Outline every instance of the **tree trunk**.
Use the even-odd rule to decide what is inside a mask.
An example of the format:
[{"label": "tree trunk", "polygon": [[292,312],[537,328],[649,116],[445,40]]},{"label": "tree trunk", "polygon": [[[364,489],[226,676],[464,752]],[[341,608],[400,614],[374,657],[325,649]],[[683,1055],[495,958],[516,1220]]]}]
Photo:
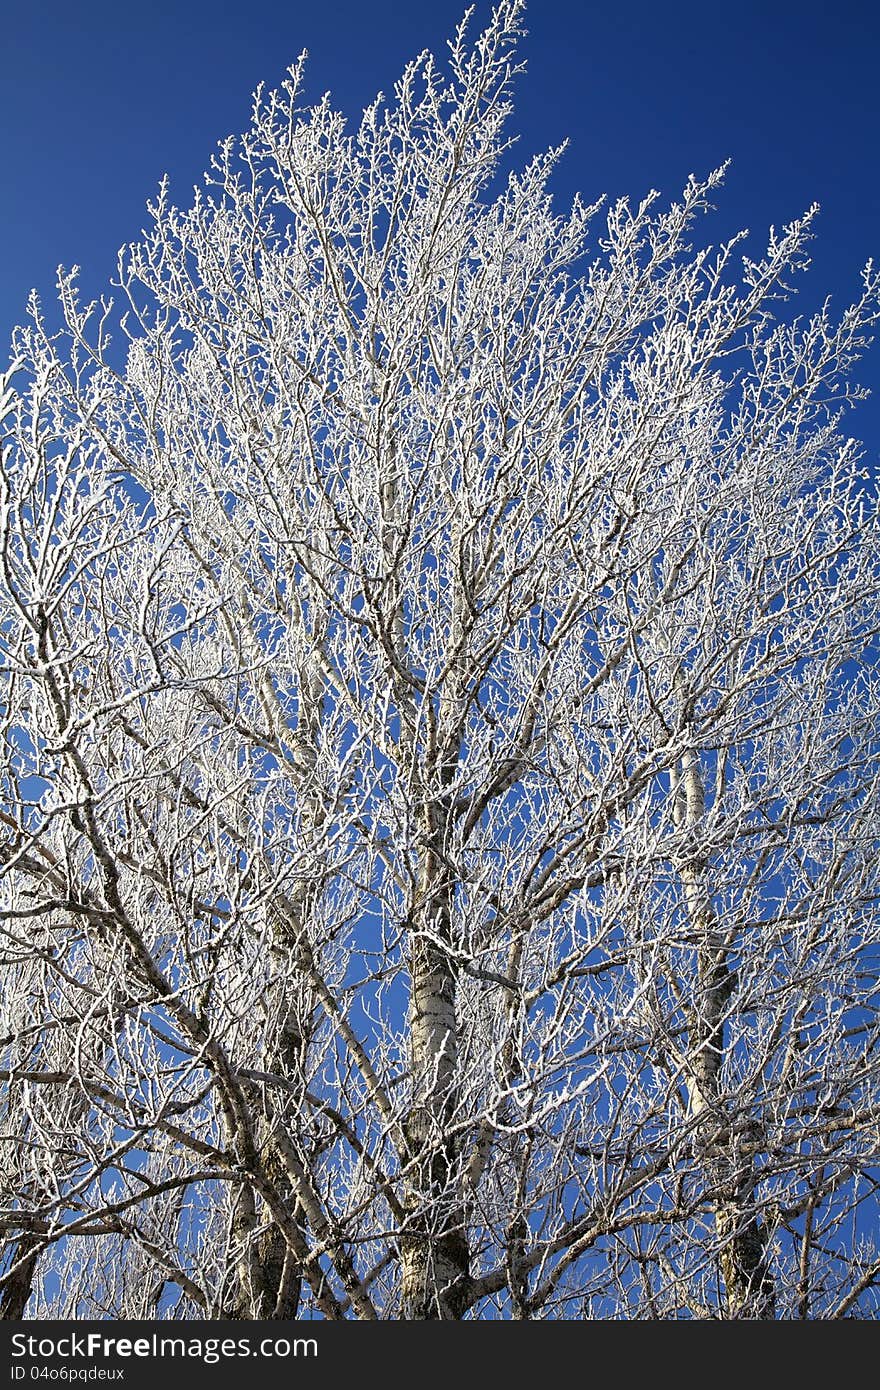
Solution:
[{"label": "tree trunk", "polygon": [[25,1308],[30,1297],[39,1251],[39,1240],[32,1235],[23,1234],[12,1247],[10,1264],[17,1266],[0,1286],[0,1320],[23,1320]]},{"label": "tree trunk", "polygon": [[[681,872],[688,913],[697,943],[697,998],[691,1021],[688,1054],[690,1070],[688,1081],[692,1114],[704,1117],[696,1130],[715,1199],[715,1225],[719,1243],[719,1263],[725,1291],[725,1312],[728,1319],[762,1319],[775,1317],[775,1289],[768,1262],[766,1235],[756,1211],[754,1169],[751,1156],[743,1153],[741,1141],[732,1133],[727,1105],[723,1098],[721,1076],[724,1053],[724,1025],[727,1005],[736,983],[705,883],[705,865],[697,855]],[[693,833],[704,813],[704,791],[696,753],[683,756],[674,812],[677,826]]]},{"label": "tree trunk", "polygon": [[460,1145],[450,1132],[454,1121],[458,1059],[455,974],[450,957],[451,886],[444,881],[443,856],[437,853],[437,836],[442,833],[434,807],[430,845],[420,874],[419,913],[411,932],[410,1053],[413,1101],[404,1126],[409,1158],[404,1183],[406,1222],[400,1238],[402,1265],[402,1318],[408,1320],[458,1320],[464,1313],[469,1272],[469,1254],[462,1197]]}]

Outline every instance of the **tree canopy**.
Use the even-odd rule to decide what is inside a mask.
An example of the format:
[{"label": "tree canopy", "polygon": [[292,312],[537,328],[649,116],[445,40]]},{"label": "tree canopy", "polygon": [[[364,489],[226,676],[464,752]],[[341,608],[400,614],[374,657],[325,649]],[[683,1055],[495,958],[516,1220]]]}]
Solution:
[{"label": "tree canopy", "polygon": [[869,265],[855,306],[792,317],[787,283],[804,268],[814,209],[748,256],[743,238],[695,249],[690,240],[724,173],[689,179],[680,199],[554,207],[550,181],[561,150],[518,164],[508,134],[523,6],[502,0],[479,36],[461,24],[444,68],[423,53],[351,131],[328,99],[304,106],[302,60],[279,91],[257,91],[248,132],[220,144],[203,187],[182,210],[163,184],[142,239],[121,251],[112,299],[82,303],[75,270],[60,279],[61,328],[32,299],[2,391],[0,950],[0,1308],[5,1317],[434,1319],[870,1317],[876,1315],[878,1135],[878,539],[875,480],[841,421],[860,393],[851,373],[877,315],[878,277]]}]

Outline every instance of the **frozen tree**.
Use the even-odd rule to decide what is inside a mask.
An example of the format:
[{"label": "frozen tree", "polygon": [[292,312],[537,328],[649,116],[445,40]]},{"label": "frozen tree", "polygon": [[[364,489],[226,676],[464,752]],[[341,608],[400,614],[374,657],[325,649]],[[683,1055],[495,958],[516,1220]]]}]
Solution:
[{"label": "frozen tree", "polygon": [[874,482],[840,425],[878,298],[870,265],[855,307],[793,319],[782,303],[806,258],[812,211],[748,258],[741,239],[695,251],[688,240],[722,175],[689,180],[680,201],[554,209],[547,184],[561,151],[517,165],[507,130],[522,6],[502,0],[480,37],[458,30],[445,68],[422,54],[351,133],[328,99],[304,106],[300,62],[278,92],[257,91],[248,133],[223,143],[186,211],[161,186],[148,232],[121,253],[114,296],[86,305],[65,273],[57,331],[34,298],[4,379],[0,623],[2,682],[0,1305],[7,1318],[873,1318],[878,1310],[878,633],[880,561]]}]

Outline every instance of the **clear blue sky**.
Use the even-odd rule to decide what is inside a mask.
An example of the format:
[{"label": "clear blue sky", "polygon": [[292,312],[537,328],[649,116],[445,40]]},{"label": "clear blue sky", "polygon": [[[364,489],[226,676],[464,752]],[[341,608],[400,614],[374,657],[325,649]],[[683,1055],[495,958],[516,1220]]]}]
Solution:
[{"label": "clear blue sky", "polygon": [[[600,193],[640,195],[653,185],[672,198],[691,172],[701,175],[730,156],[734,162],[714,220],[699,231],[714,240],[742,225],[760,233],[797,215],[816,199],[822,204],[812,274],[803,285],[804,309],[831,292],[839,305],[858,290],[858,272],[869,254],[880,260],[880,191],[878,187],[880,8],[875,0],[726,0],[624,0],[531,0],[524,52],[530,71],[520,82],[516,123],[524,155],[570,136],[572,146],[557,186],[563,196],[578,188],[591,200]],[[140,6],[119,0],[6,0],[0,25],[3,171],[0,189],[0,336],[5,342],[32,285],[49,297],[57,264],[80,263],[93,290],[113,271],[117,246],[139,234],[145,205],[163,171],[170,174],[179,201],[199,178],[216,140],[246,125],[250,92],[260,79],[274,84],[303,47],[310,51],[310,93],[316,97],[329,88],[342,108],[355,117],[380,88],[389,92],[405,61],[425,46],[440,53],[465,7],[464,0],[429,0],[423,7],[398,0],[243,3],[239,0],[149,0]],[[876,400],[853,418],[852,428],[880,454],[880,403]],[[861,377],[880,384],[880,351],[875,347]],[[476,23],[490,10],[481,2]]]}]

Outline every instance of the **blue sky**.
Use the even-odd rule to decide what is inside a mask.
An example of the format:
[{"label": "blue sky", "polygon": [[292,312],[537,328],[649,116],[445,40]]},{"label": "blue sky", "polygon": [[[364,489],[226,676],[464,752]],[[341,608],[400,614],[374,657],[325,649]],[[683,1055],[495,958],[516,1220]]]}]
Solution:
[{"label": "blue sky", "polygon": [[[831,293],[840,306],[858,290],[858,272],[870,254],[880,259],[880,192],[878,180],[880,6],[870,0],[740,0],[736,5],[680,0],[604,3],[531,0],[516,123],[524,156],[569,136],[572,146],[556,184],[563,198],[578,187],[590,201],[599,194],[640,196],[652,185],[673,198],[690,173],[705,173],[728,157],[734,160],[716,217],[698,233],[713,240],[745,225],[757,235],[796,216],[815,199],[822,204],[812,273],[802,288],[804,310]],[[115,266],[115,250],[144,226],[144,206],[163,172],[169,172],[179,202],[199,178],[215,142],[247,124],[250,92],[261,78],[273,85],[303,47],[309,50],[310,95],[332,91],[338,105],[355,117],[379,89],[389,91],[405,62],[424,46],[440,52],[464,10],[464,0],[433,0],[423,7],[397,0],[328,3],[153,0],[139,6],[112,0],[33,0],[3,6],[1,78],[3,161],[0,226],[0,334],[5,342],[32,285],[50,297],[58,263],[82,265],[87,289],[100,288]],[[880,456],[880,401],[872,401],[850,427]],[[876,347],[860,373],[867,385],[880,380],[880,352]],[[486,18],[490,6],[480,3],[475,22]]]}]

